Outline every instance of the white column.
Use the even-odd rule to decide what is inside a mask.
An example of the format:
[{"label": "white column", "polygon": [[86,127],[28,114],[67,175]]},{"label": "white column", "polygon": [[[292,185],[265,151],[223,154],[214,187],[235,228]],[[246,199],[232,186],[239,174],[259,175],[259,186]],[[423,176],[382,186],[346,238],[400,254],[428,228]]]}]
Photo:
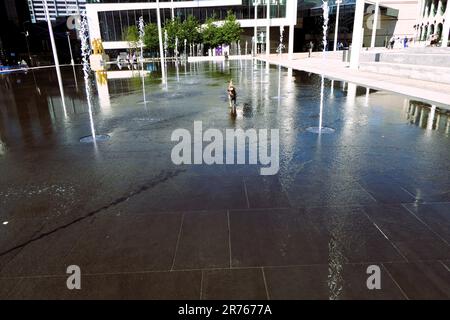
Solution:
[{"label": "white column", "polygon": [[162,79],[164,83],[166,80],[165,70],[164,51],[162,36],[161,20],[160,13],[159,0],[157,0],[157,17],[158,31],[159,43],[160,55],[161,63]]},{"label": "white column", "polygon": [[267,4],[266,9],[267,13],[266,22],[267,22],[266,29],[266,55],[267,57],[270,53],[270,14],[270,4],[271,0],[266,0]]},{"label": "white column", "polygon": [[376,35],[376,31],[378,27],[379,11],[379,0],[377,0],[375,4],[375,10],[372,27],[371,44],[371,48],[373,48],[375,47]]},{"label": "white column", "polygon": [[254,56],[256,56],[257,52],[257,11],[258,1],[260,0],[254,0]]},{"label": "white column", "polygon": [[444,15],[445,17],[445,21],[443,25],[442,38],[442,47],[448,47],[448,40],[450,29],[450,3],[447,3],[446,11]]},{"label": "white column", "polygon": [[174,9],[173,0],[171,0],[171,17],[173,21],[175,16],[174,13]]},{"label": "white column", "polygon": [[287,7],[287,15],[288,15],[290,11],[289,24],[289,28],[288,49],[288,59],[291,60],[293,59],[294,38],[294,31],[297,18],[297,0],[288,0]]},{"label": "white column", "polygon": [[58,80],[61,97],[62,100],[63,110],[66,117],[67,115],[65,100],[64,89],[63,85],[59,61],[55,42],[52,26],[49,13],[48,7],[47,0],[43,0],[44,7],[49,31],[50,38],[53,54],[55,66],[56,71]]},{"label": "white column", "polygon": [[339,21],[340,5],[342,1],[340,0],[336,0],[337,7],[336,16],[335,26],[334,43],[333,50],[336,51],[337,49],[337,43],[338,33],[339,25]]},{"label": "white column", "polygon": [[433,128],[434,121],[436,110],[436,105],[432,105],[432,106],[429,113],[428,118],[427,126],[427,130],[432,130]]},{"label": "white column", "polygon": [[359,57],[361,49],[363,37],[363,29],[362,29],[364,13],[364,4],[365,4],[364,0],[356,0],[356,6],[355,10],[353,30],[351,54],[350,65],[350,69],[358,69],[359,63]]}]

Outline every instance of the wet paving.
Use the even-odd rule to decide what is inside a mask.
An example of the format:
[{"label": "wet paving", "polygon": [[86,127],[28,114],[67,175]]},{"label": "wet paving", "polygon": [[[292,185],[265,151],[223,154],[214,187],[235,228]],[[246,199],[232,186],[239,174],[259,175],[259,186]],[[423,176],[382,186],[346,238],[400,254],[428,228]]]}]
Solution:
[{"label": "wet paving", "polygon": [[[146,66],[147,71],[122,69],[93,75],[90,84],[93,96],[88,99],[81,69],[63,68],[64,105],[53,69],[3,75],[0,80],[0,298],[74,299],[88,298],[203,299],[450,299],[450,115],[445,106],[435,107],[394,94],[370,89],[293,70],[237,61],[169,65],[168,84],[163,84],[154,64]],[[202,121],[203,129],[280,129],[280,162],[278,174],[270,176],[260,176],[261,165],[173,164],[171,160],[173,130],[183,128],[193,132],[194,121]],[[68,290],[66,268],[70,265],[79,265],[82,273],[82,290]],[[366,285],[368,265],[378,265],[381,271],[381,290],[369,290]],[[238,93],[237,117],[230,116],[225,88],[232,78]],[[325,127],[323,132],[311,128]]]}]

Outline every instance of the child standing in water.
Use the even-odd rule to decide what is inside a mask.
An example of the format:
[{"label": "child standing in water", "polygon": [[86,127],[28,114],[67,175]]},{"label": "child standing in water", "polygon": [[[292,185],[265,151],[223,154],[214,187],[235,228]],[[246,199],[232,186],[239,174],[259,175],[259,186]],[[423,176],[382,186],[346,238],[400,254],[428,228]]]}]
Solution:
[{"label": "child standing in water", "polygon": [[231,111],[232,114],[236,114],[236,105],[237,93],[232,81],[233,80],[230,80],[227,91],[228,91],[228,94]]}]

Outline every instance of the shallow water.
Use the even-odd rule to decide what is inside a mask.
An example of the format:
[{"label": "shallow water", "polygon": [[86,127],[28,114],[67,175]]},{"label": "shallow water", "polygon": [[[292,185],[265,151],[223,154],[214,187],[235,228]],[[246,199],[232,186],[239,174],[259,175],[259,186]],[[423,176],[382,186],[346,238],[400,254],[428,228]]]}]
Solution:
[{"label": "shallow water", "polygon": [[[319,135],[321,76],[275,67],[268,71],[262,63],[243,62],[243,67],[237,62],[213,62],[169,65],[167,86],[162,84],[156,65],[146,66],[147,73],[143,78],[137,70],[113,70],[109,73],[92,76],[93,98],[93,124],[96,134],[107,138],[93,144],[91,138],[79,140],[92,134],[81,69],[62,68],[67,110],[63,110],[54,69],[4,75],[0,78],[0,169],[2,177],[1,188],[15,193],[27,190],[30,183],[36,188],[50,184],[68,186],[67,199],[77,207],[94,207],[133,190],[141,182],[147,181],[162,172],[181,170],[188,176],[254,176],[259,174],[258,166],[244,165],[192,165],[174,166],[169,155],[175,143],[171,141],[171,133],[178,128],[193,130],[193,121],[202,121],[204,131],[208,128],[280,129],[280,170],[276,177],[293,205],[304,205],[297,195],[297,187],[320,188],[322,183],[328,186],[320,192],[341,192],[330,188],[376,175],[386,176],[386,183],[399,182],[412,195],[421,198],[447,192],[450,185],[443,172],[448,172],[450,164],[449,135],[450,118],[444,108],[437,108],[434,119],[430,120],[430,106],[397,94],[374,90],[339,81],[324,79],[322,126],[327,128]],[[0,195],[5,206],[0,215],[48,215],[64,198],[63,191],[54,199],[35,210],[32,203],[19,203],[2,191]],[[238,109],[236,118],[229,115],[226,85],[232,78],[238,93]],[[164,206],[155,205],[151,210],[165,210]]]}]

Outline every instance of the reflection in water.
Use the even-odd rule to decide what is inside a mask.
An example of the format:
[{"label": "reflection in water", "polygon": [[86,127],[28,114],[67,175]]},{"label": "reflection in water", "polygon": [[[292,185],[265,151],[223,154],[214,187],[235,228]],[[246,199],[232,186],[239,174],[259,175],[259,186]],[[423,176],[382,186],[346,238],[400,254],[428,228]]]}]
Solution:
[{"label": "reflection in water", "polygon": [[[342,275],[345,259],[342,253],[343,249],[341,245],[333,236],[328,244],[329,253],[328,276],[327,283],[329,291],[329,300],[338,300],[343,288],[344,281]],[[332,231],[333,235],[336,231],[336,229]]]},{"label": "reflection in water", "polygon": [[109,110],[111,106],[109,90],[108,83],[108,76],[106,71],[96,71],[95,75],[96,77],[96,84],[98,97],[98,101],[101,109],[104,110]]},{"label": "reflection in water", "polygon": [[368,86],[366,89],[365,101],[365,105],[366,107],[369,106],[369,99],[370,93],[370,89]]},{"label": "reflection in water", "polygon": [[0,139],[0,156],[4,155],[6,152],[6,146],[1,139],[1,136]]},{"label": "reflection in water", "polygon": [[450,114],[449,110],[437,107],[436,105],[430,105],[419,101],[407,100],[408,104],[404,111],[405,112],[407,121],[411,124],[417,125],[422,128],[428,131],[442,131],[446,133],[449,133]]},{"label": "reflection in water", "polygon": [[354,106],[355,104],[356,95],[357,91],[357,85],[354,83],[347,83],[347,97],[346,102],[347,106]]}]

